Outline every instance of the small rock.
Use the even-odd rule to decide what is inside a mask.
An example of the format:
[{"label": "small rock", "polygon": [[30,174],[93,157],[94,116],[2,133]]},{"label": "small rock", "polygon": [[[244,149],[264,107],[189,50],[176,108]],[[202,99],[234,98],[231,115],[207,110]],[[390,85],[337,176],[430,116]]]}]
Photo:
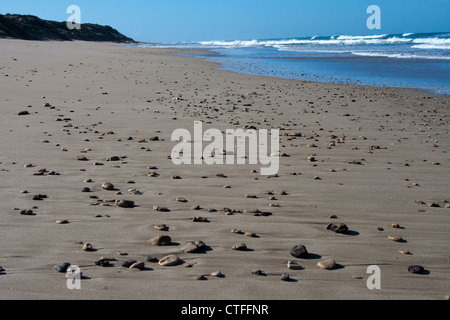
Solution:
[{"label": "small rock", "polygon": [[176,197],[176,201],[181,202],[187,202],[187,200],[185,198],[181,197]]},{"label": "small rock", "polygon": [[192,218],[192,221],[195,222],[209,222],[209,220],[207,218],[195,216],[195,217]]},{"label": "small rock", "polygon": [[290,250],[290,254],[295,257],[298,258],[305,258],[308,256],[308,252],[305,246],[303,245],[296,245]]},{"label": "small rock", "polygon": [[98,260],[93,263],[98,266],[105,267],[110,266],[110,261],[102,259]]},{"label": "small rock", "polygon": [[288,273],[283,273],[280,278],[282,281],[289,281],[290,279],[290,277]]},{"label": "small rock", "polygon": [[327,225],[326,229],[329,230],[330,230],[336,233],[345,234],[348,232],[348,227],[343,223],[338,224],[340,225],[331,224],[331,223]]},{"label": "small rock", "polygon": [[331,270],[335,268],[336,264],[334,260],[332,259],[326,259],[328,260],[324,260],[317,263],[317,266],[322,269]]},{"label": "small rock", "polygon": [[419,274],[424,272],[424,267],[419,265],[413,265],[408,267],[408,272],[413,273]]},{"label": "small rock", "polygon": [[172,266],[177,265],[180,261],[179,257],[176,255],[172,254],[164,257],[159,260],[158,264],[162,266]]},{"label": "small rock", "polygon": [[29,209],[25,209],[27,210],[21,210],[20,213],[22,215],[33,215],[33,210]]},{"label": "small rock", "polygon": [[198,275],[194,278],[197,280],[207,280],[207,278],[203,275]]},{"label": "small rock", "polygon": [[302,268],[297,262],[293,261],[288,261],[286,267],[287,269],[296,270],[301,270]]},{"label": "small rock", "polygon": [[159,261],[159,259],[155,257],[151,256],[147,256],[146,261],[156,263],[160,262]]},{"label": "small rock", "polygon": [[130,269],[136,269],[141,270],[141,271],[145,269],[145,263],[143,262],[136,262],[132,264],[129,268]]},{"label": "small rock", "polygon": [[186,253],[192,253],[201,252],[205,250],[206,246],[204,242],[202,241],[188,241],[179,249],[183,250]]},{"label": "small rock", "polygon": [[210,275],[214,277],[224,277],[224,274],[220,271],[214,271],[216,272],[212,272]]},{"label": "small rock", "polygon": [[58,220],[57,219],[56,224],[67,224],[70,222],[67,220]]},{"label": "small rock", "polygon": [[242,251],[246,251],[247,249],[247,247],[245,243],[241,243],[241,244],[236,245],[232,247],[233,250]]},{"label": "small rock", "polygon": [[404,242],[404,239],[402,237],[398,236],[390,236],[392,235],[388,236],[388,239],[393,241],[400,242]]},{"label": "small rock", "polygon": [[120,161],[121,158],[118,156],[113,156],[106,158],[106,161]]},{"label": "small rock", "polygon": [[170,212],[170,211],[167,207],[163,207],[155,205],[153,206],[153,210],[161,212]]},{"label": "small rock", "polygon": [[169,245],[172,243],[170,237],[166,235],[159,235],[161,236],[157,236],[149,240],[148,243],[149,243],[153,245],[160,246]]},{"label": "small rock", "polygon": [[158,224],[160,225],[156,225],[153,227],[157,230],[162,231],[168,231],[169,229],[169,227],[167,225],[163,224]]},{"label": "small rock", "polygon": [[107,190],[114,190],[114,186],[113,184],[109,182],[106,182],[102,184],[102,189]]},{"label": "small rock", "polygon": [[258,269],[254,269],[256,270],[252,270],[251,273],[255,275],[263,275],[265,274],[262,270]]},{"label": "small rock", "polygon": [[400,225],[398,223],[394,223],[393,225],[392,223],[392,228],[400,228]]},{"label": "small rock", "polygon": [[93,246],[89,243],[85,243],[83,246],[83,251],[93,251]]},{"label": "small rock", "polygon": [[66,273],[68,268],[69,268],[71,264],[67,262],[64,263],[55,265],[54,265],[53,269],[57,271],[62,273]]},{"label": "small rock", "polygon": [[406,250],[399,250],[399,253],[404,254],[410,254],[410,251]]},{"label": "small rock", "polygon": [[81,155],[79,156],[78,157],[77,155],[76,160],[81,161],[88,161],[88,160],[85,156]]},{"label": "small rock", "polygon": [[253,232],[245,232],[245,234],[244,235],[248,237],[256,237],[256,234]]},{"label": "small rock", "polygon": [[115,203],[116,206],[124,208],[133,208],[135,204],[134,205],[134,201],[128,200],[117,200]]},{"label": "small rock", "polygon": [[127,260],[123,262],[122,265],[122,266],[126,268],[129,268],[138,261],[134,260]]}]

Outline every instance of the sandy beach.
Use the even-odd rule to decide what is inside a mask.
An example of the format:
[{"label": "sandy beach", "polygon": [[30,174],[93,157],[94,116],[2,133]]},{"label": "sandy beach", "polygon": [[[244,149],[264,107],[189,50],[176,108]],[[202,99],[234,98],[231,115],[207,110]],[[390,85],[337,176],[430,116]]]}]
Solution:
[{"label": "sandy beach", "polygon": [[[175,55],[197,53],[193,50],[135,48],[106,43],[0,40],[0,73],[0,271],[0,299],[27,299],[264,300],[394,300],[444,300],[450,293],[450,180],[449,97],[408,89],[368,87],[310,82],[238,74],[218,69],[218,65],[195,57]],[[203,121],[203,129],[215,128],[223,131],[236,128],[280,129],[279,174],[272,176],[260,175],[261,164],[175,165],[169,157],[174,146],[171,135],[178,127],[193,131],[195,121]],[[82,272],[81,289],[68,290],[65,273],[56,271],[54,266],[65,262],[79,266]],[[372,265],[380,266],[381,289],[369,289],[367,268]],[[181,259],[175,266],[163,266],[148,257],[160,259],[173,253]],[[202,241],[205,245],[203,252],[187,253],[184,245],[190,241]],[[304,245],[310,255],[298,259],[289,253],[295,245]],[[170,236],[170,245],[155,246],[148,241],[158,236]],[[326,228],[331,224],[346,224],[348,232],[342,234]],[[320,269],[316,264],[329,259],[336,261],[333,270]],[[122,267],[127,259],[142,263],[140,269]],[[135,205],[131,209],[117,206],[117,200],[132,200]],[[408,272],[408,267],[420,265],[425,269],[420,274]],[[287,269],[288,260],[296,262],[301,267]],[[114,185],[111,191],[101,188],[106,181]],[[233,245],[246,244],[247,250],[234,250]],[[165,224],[169,230],[156,230],[155,225]],[[279,279],[284,272],[289,274],[289,281]],[[193,221],[193,217],[207,218],[207,222]],[[86,244],[92,244],[92,250],[82,250]],[[97,265],[102,258],[110,265]],[[260,269],[264,275],[252,274]]]}]

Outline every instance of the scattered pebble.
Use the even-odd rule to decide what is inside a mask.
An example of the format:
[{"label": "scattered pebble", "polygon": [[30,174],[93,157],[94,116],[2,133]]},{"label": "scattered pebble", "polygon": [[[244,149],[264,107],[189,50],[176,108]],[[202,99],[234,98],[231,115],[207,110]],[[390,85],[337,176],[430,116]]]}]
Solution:
[{"label": "scattered pebble", "polygon": [[128,200],[117,200],[115,203],[116,206],[124,208],[133,208],[135,205],[134,201]]},{"label": "scattered pebble", "polygon": [[129,269],[137,269],[141,271],[145,269],[145,262],[137,262],[133,263],[133,264],[129,266]]},{"label": "scattered pebble", "polygon": [[305,246],[303,245],[297,245],[293,247],[292,247],[290,251],[290,255],[291,255],[297,258],[305,258],[308,256],[308,252]]},{"label": "scattered pebble", "polygon": [[192,253],[203,252],[206,248],[206,246],[204,242],[202,241],[188,241],[183,245],[179,248],[186,253]]},{"label": "scattered pebble", "polygon": [[288,273],[283,273],[280,278],[282,281],[289,281],[290,279],[290,277]]},{"label": "scattered pebble", "polygon": [[245,243],[240,243],[242,244],[235,245],[231,248],[234,250],[241,251],[246,251],[247,249],[247,247]]},{"label": "scattered pebble", "polygon": [[394,236],[390,235],[389,237],[388,235],[388,239],[393,241],[400,242],[404,242],[404,239],[402,237],[398,236]]},{"label": "scattered pebble", "polygon": [[113,184],[109,182],[106,182],[102,184],[102,189],[107,190],[114,190],[114,186]]},{"label": "scattered pebble", "polygon": [[297,262],[293,261],[288,261],[286,267],[287,269],[296,270],[301,270],[302,268]]},{"label": "scattered pebble", "polygon": [[338,224],[340,225],[336,225],[331,223],[327,225],[326,229],[329,230],[330,230],[336,233],[345,234],[348,232],[348,227],[343,223]]},{"label": "scattered pebble", "polygon": [[413,273],[419,274],[424,272],[424,267],[419,265],[413,265],[408,267],[408,272]]},{"label": "scattered pebble", "polygon": [[63,273],[67,272],[67,270],[70,266],[71,264],[67,262],[65,262],[61,264],[54,265],[53,269],[59,272]]},{"label": "scattered pebble", "polygon": [[322,269],[331,270],[335,268],[336,264],[334,260],[332,259],[326,259],[328,260],[319,261],[317,264],[318,267]]},{"label": "scattered pebble", "polygon": [[170,236],[164,235],[160,235],[155,237],[154,237],[148,241],[148,243],[157,246],[162,246],[169,245],[172,243],[171,238]]},{"label": "scattered pebble", "polygon": [[159,265],[164,266],[172,266],[177,265],[180,261],[179,257],[176,255],[172,254],[167,256],[166,256],[160,259],[158,263]]}]

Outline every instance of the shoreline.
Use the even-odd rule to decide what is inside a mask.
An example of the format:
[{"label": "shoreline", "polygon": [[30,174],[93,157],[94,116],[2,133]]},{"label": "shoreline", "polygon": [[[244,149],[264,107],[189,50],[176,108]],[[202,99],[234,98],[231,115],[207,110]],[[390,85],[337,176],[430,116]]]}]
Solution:
[{"label": "shoreline", "polygon": [[[247,300],[415,300],[442,300],[448,295],[449,265],[448,191],[449,187],[449,96],[408,89],[312,82],[243,74],[217,69],[218,64],[193,57],[174,55],[175,49],[128,48],[109,43],[59,42],[38,42],[0,40],[3,54],[0,60],[1,109],[0,146],[5,152],[0,155],[0,265],[5,271],[0,274],[2,300],[32,299]],[[195,120],[203,121],[204,128],[235,129],[250,125],[260,129],[280,128],[281,147],[280,168],[277,177],[260,176],[260,165],[175,165],[168,157],[175,144],[170,135],[178,128],[192,129]],[[68,290],[65,275],[53,270],[53,266],[65,262],[80,266],[83,273],[80,290]],[[368,265],[379,265],[381,269],[381,290],[371,290],[366,287]],[[161,257],[175,253],[183,262],[168,268],[146,260],[148,256]],[[187,241],[203,241],[208,249],[201,253],[186,253],[181,248]],[[306,259],[290,256],[291,247],[301,244],[307,247],[310,256]],[[158,235],[170,235],[173,244],[155,247],[147,241]],[[346,223],[350,234],[337,234],[326,228],[329,223]],[[339,267],[331,271],[317,268],[317,262],[333,258]],[[142,271],[122,267],[122,263],[130,259],[146,263]],[[135,208],[118,208],[111,200],[134,200]],[[409,265],[423,265],[427,273],[417,275],[407,271]],[[109,268],[94,264],[102,257],[114,258]],[[290,259],[301,265],[300,271],[285,268]],[[389,240],[389,235],[401,235],[406,242],[401,243]],[[271,212],[271,216],[258,216],[246,209]],[[103,182],[114,183],[115,191],[101,189]],[[232,250],[239,243],[246,243],[247,251]],[[194,216],[206,217],[210,222],[192,222]],[[293,281],[281,281],[280,275],[288,272]],[[21,215],[19,210],[32,209],[34,216]],[[153,226],[167,223],[168,231],[157,230]],[[48,196],[39,201],[31,200],[37,193]],[[91,243],[94,251],[81,250],[85,243]],[[252,275],[254,269],[261,269],[267,276]],[[33,175],[40,168],[46,169],[43,175]],[[197,275],[205,275],[206,281],[195,280]],[[120,161],[106,161],[113,156],[119,156]],[[281,189],[287,194],[268,194]],[[210,276],[220,270],[224,277]],[[256,237],[245,236],[244,232],[254,232]],[[88,161],[75,160],[82,154]],[[313,153],[317,161],[307,161]],[[239,229],[244,233],[232,233],[231,229]],[[171,211],[153,210],[155,206]],[[29,115],[18,116],[25,109]]]}]

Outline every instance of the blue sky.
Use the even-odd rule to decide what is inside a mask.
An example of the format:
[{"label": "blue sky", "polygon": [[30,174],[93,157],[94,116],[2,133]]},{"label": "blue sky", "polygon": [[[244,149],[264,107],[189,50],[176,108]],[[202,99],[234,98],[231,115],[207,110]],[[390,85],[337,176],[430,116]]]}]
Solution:
[{"label": "blue sky", "polygon": [[[22,0],[12,1],[0,0],[0,14],[15,13],[36,15],[44,19],[64,21],[70,16],[65,11],[70,4],[78,5],[81,10],[81,21],[112,26],[124,34],[138,41],[159,42],[170,42],[204,40],[265,39],[320,35],[346,34],[353,35],[367,35],[393,33],[450,31],[450,0],[257,0],[131,0],[127,1],[101,0]],[[378,5],[381,10],[381,30],[369,30],[365,24],[369,16],[365,11],[369,5]]]}]

